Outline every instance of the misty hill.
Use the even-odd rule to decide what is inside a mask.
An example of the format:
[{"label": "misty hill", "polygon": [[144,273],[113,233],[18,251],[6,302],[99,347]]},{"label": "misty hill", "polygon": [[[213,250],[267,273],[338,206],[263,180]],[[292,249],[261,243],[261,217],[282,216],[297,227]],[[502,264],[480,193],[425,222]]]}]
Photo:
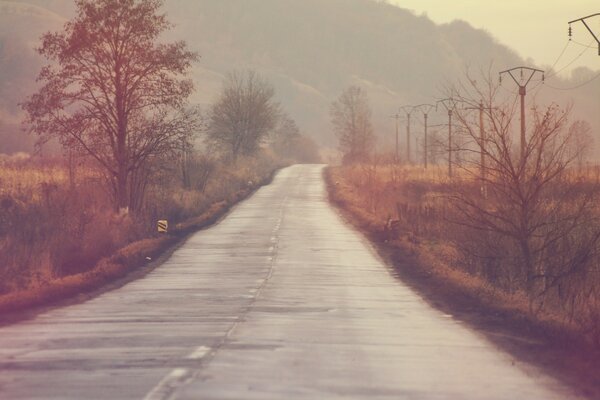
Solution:
[{"label": "misty hill", "polygon": [[35,79],[42,65],[43,60],[35,54],[34,48],[39,45],[38,40],[42,33],[48,30],[60,28],[65,21],[62,17],[44,8],[33,5],[4,1],[0,1],[0,153],[31,149],[33,139],[21,133],[21,117],[18,103],[35,89]]},{"label": "misty hill", "polygon": [[[367,90],[372,101],[376,130],[387,135],[390,129],[389,115],[400,105],[430,102],[443,85],[463,75],[466,67],[487,69],[491,63],[500,68],[522,64],[523,60],[512,50],[496,41],[488,32],[475,29],[461,20],[439,26],[427,18],[385,3],[368,0],[166,0],[166,10],[175,27],[168,39],[185,39],[202,57],[193,72],[197,87],[194,101],[208,107],[218,93],[222,77],[229,71],[239,69],[256,69],[275,84],[279,100],[306,133],[327,145],[332,145],[328,113],[329,105],[347,85],[358,84]],[[0,95],[2,99],[0,117],[15,121],[19,116],[15,105],[32,86],[41,61],[30,50],[41,31],[59,28],[61,18],[68,18],[73,12],[72,0],[0,0]],[[0,146],[0,152],[13,149]]]}]

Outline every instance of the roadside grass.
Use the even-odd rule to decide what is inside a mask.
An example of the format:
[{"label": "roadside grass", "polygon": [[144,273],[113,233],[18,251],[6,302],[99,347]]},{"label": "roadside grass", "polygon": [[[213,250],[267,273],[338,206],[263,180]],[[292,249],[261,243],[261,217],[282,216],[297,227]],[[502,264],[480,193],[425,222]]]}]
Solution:
[{"label": "roadside grass", "polygon": [[[591,344],[596,346],[597,328],[592,319],[593,315],[600,315],[598,299],[590,295],[586,309],[569,310],[554,297],[550,297],[543,308],[532,313],[530,298],[524,290],[519,289],[507,290],[478,273],[472,259],[468,259],[456,243],[464,237],[447,219],[452,210],[446,199],[452,185],[460,184],[460,178],[449,182],[444,168],[434,167],[427,170],[416,167],[384,166],[359,166],[330,167],[325,171],[331,200],[346,212],[347,216],[363,230],[369,233],[373,239],[399,250],[403,255],[409,257],[413,266],[432,278],[459,291],[496,312],[512,314],[540,325],[546,331],[576,340],[589,339]],[[595,170],[573,176],[574,180],[597,179]],[[397,231],[390,231],[387,224],[396,219],[399,225]],[[600,272],[592,277],[600,286]],[[566,282],[571,285],[580,284],[576,279]],[[581,312],[581,318],[573,317],[576,312]],[[581,291],[588,286],[580,286]]]}]

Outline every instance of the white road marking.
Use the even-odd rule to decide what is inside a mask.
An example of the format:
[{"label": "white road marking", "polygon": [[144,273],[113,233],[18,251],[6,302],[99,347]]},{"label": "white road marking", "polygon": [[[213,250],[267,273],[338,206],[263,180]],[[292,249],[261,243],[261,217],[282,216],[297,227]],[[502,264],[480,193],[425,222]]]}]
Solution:
[{"label": "white road marking", "polygon": [[181,368],[176,368],[167,375],[144,397],[144,400],[162,400],[167,399],[176,388],[183,382],[183,378],[187,376],[189,372],[187,369]]},{"label": "white road marking", "polygon": [[191,353],[185,358],[189,359],[192,359],[197,360],[203,358],[211,349],[210,347],[204,346],[200,346]]}]

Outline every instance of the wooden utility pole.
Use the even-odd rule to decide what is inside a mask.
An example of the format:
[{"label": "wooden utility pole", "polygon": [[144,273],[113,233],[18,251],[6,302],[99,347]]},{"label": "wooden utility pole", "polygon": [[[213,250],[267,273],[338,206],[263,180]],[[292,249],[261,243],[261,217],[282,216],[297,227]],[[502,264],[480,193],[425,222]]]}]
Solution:
[{"label": "wooden utility pole", "polygon": [[[521,100],[521,163],[524,162],[526,155],[526,131],[525,108],[525,98],[527,91],[527,86],[536,73],[542,73],[542,82],[544,79],[544,71],[538,69],[522,66],[502,71],[499,73],[500,77],[500,83],[502,83],[502,78],[503,74],[508,74],[519,87],[519,93]],[[520,77],[519,81],[512,73],[518,70],[520,71]],[[524,74],[525,70],[529,75],[525,80]]]},{"label": "wooden utility pole", "polygon": [[448,175],[451,179],[452,175],[452,121],[453,113],[456,108],[456,101],[451,97],[445,99],[439,100],[436,104],[436,110],[441,103],[448,112]]},{"label": "wooden utility pole", "polygon": [[480,154],[480,170],[481,188],[483,196],[486,197],[487,194],[486,185],[486,138],[484,122],[484,114],[485,110],[491,110],[495,108],[491,107],[485,108],[482,100],[477,107],[467,107],[464,109],[471,110],[479,110],[479,120],[480,136],[479,140]]},{"label": "wooden utility pole", "polygon": [[424,142],[423,146],[424,156],[424,167],[427,168],[428,166],[428,114],[435,106],[431,104],[421,104],[414,107],[423,113],[424,123]]},{"label": "wooden utility pole", "polygon": [[414,106],[402,106],[404,107],[400,107],[400,111],[404,112],[406,116],[407,120],[406,133],[407,131],[407,144],[406,151],[407,163],[409,164],[411,163],[410,138],[411,116],[412,111],[414,110]]},{"label": "wooden utility pole", "polygon": [[399,161],[399,123],[400,115],[397,113],[389,118],[395,118],[395,163],[397,164]]}]

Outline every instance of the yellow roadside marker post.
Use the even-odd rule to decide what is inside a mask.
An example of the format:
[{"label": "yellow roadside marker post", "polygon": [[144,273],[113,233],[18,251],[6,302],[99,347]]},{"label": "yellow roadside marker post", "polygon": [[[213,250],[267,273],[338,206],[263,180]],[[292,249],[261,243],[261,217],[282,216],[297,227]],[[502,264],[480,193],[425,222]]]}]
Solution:
[{"label": "yellow roadside marker post", "polygon": [[168,229],[168,221],[166,220],[159,220],[157,224],[158,233],[167,233]]}]

